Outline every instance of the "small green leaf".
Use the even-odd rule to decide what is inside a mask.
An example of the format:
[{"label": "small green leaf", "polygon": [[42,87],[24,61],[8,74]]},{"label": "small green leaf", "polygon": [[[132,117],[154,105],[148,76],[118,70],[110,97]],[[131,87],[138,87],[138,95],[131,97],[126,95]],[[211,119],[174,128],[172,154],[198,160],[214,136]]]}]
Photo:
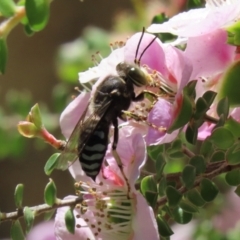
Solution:
[{"label": "small green leaf", "polygon": [[145,197],[149,205],[153,208],[155,208],[158,196],[158,193],[156,192],[146,191],[145,193]]},{"label": "small green leaf", "polygon": [[57,164],[58,157],[59,157],[61,153],[54,153],[47,161],[44,167],[44,171],[46,175],[50,175],[55,168]]},{"label": "small green leaf", "polygon": [[174,120],[172,124],[168,129],[167,133],[172,133],[173,131],[182,127],[188,122],[189,122],[193,112],[192,99],[184,92],[183,91],[183,95],[179,96],[179,98],[177,102],[179,103],[179,105],[175,114]]},{"label": "small green leaf", "polygon": [[30,36],[34,35],[35,32],[32,30],[28,23],[24,25],[24,28],[26,35],[30,37]]},{"label": "small green leaf", "polygon": [[165,177],[162,177],[159,183],[158,188],[158,192],[159,196],[164,196],[165,194],[165,190],[167,186],[167,182]]},{"label": "small green leaf", "polygon": [[67,228],[68,231],[73,234],[75,233],[75,219],[73,211],[70,207],[67,212],[65,214],[65,224]]},{"label": "small green leaf", "polygon": [[197,98],[196,97],[196,90],[197,80],[195,80],[188,82],[188,83],[184,88],[183,90],[185,94],[186,94],[193,99]]},{"label": "small green leaf", "polygon": [[217,109],[217,113],[219,117],[223,114],[225,120],[226,119],[227,119],[229,112],[229,105],[228,98],[224,98],[222,99],[218,102]]},{"label": "small green leaf", "polygon": [[233,169],[233,170],[227,173],[226,172],[225,178],[226,182],[231,186],[236,186],[240,185],[240,169]]},{"label": "small green leaf", "polygon": [[1,0],[0,3],[0,13],[5,17],[10,17],[14,15],[15,13],[16,8],[15,4],[13,0]]},{"label": "small green leaf", "polygon": [[195,189],[191,189],[193,190],[188,191],[187,196],[188,200],[193,204],[198,207],[201,207],[205,205],[205,202],[198,191]]},{"label": "small green leaf", "polygon": [[186,212],[191,213],[195,213],[199,212],[198,208],[196,206],[185,200],[181,200],[180,204],[179,202],[179,207],[181,208]]},{"label": "small green leaf", "polygon": [[200,151],[201,156],[202,154],[204,158],[207,159],[211,156],[214,148],[213,149],[213,144],[207,139],[202,143]]},{"label": "small green leaf", "polygon": [[226,155],[226,159],[230,165],[235,165],[240,163],[240,149],[238,145],[239,144],[235,144],[227,150]]},{"label": "small green leaf", "polygon": [[17,220],[13,222],[11,228],[10,232],[11,236],[11,239],[14,240],[25,240],[25,237],[20,223],[19,220]]},{"label": "small green leaf", "polygon": [[225,128],[229,130],[233,134],[236,139],[238,139],[240,135],[240,123],[230,116],[226,121],[224,127]]},{"label": "small green leaf", "polygon": [[220,88],[218,88],[218,99],[221,99],[227,97],[229,101],[229,103],[231,107],[238,106],[240,103],[240,96],[238,87],[235,87],[239,85],[240,67],[240,60],[236,61],[234,61],[234,62],[228,69],[225,73],[220,80],[219,84]]},{"label": "small green leaf", "polygon": [[23,211],[25,223],[26,223],[26,233],[28,233],[31,229],[34,221],[35,215],[34,217],[34,212],[28,207],[24,207]]},{"label": "small green leaf", "polygon": [[8,51],[6,41],[6,39],[0,38],[0,73],[3,74],[5,73],[6,65],[8,57]]},{"label": "small green leaf", "polygon": [[166,221],[159,215],[158,214],[156,221],[157,219],[158,230],[161,236],[166,237],[170,236],[174,233],[173,232]]},{"label": "small green leaf", "polygon": [[148,156],[154,161],[155,161],[160,153],[164,154],[163,153],[165,152],[164,145],[154,145],[152,146],[148,146],[147,149]]},{"label": "small green leaf", "polygon": [[235,192],[240,198],[240,186],[239,184],[235,190]]},{"label": "small green leaf", "polygon": [[196,155],[190,159],[189,164],[195,167],[196,169],[196,174],[198,175],[205,172],[206,166],[206,164],[203,156],[201,155]]},{"label": "small green leaf", "polygon": [[192,187],[193,187],[196,175],[196,169],[195,167],[190,165],[186,165],[184,169],[183,168],[182,176],[182,180],[185,187],[189,189]]},{"label": "small green leaf", "polygon": [[180,207],[177,207],[173,209],[172,212],[173,217],[176,222],[180,224],[186,224],[190,222],[192,218],[192,213],[186,212]]},{"label": "small green leaf", "polygon": [[206,113],[209,108],[209,107],[205,99],[201,97],[197,100],[196,105],[196,111],[194,115],[195,120],[196,119],[199,119],[201,117]]},{"label": "small green leaf", "polygon": [[217,195],[219,191],[214,183],[208,179],[204,178],[204,180],[203,178],[200,184],[200,190],[201,188],[200,192],[202,197],[206,202],[210,202],[214,200]]},{"label": "small green leaf", "polygon": [[57,199],[56,196],[57,190],[55,184],[51,178],[49,182],[46,186],[44,192],[44,199],[47,204],[51,206],[52,206],[56,203]]},{"label": "small green leaf", "polygon": [[166,165],[166,163],[165,159],[164,154],[160,153],[157,158],[156,161],[155,165],[156,167],[156,171],[157,179],[160,179],[162,177],[162,173],[165,165]]},{"label": "small green leaf", "polygon": [[217,94],[216,92],[212,91],[208,91],[204,93],[202,97],[206,102],[209,107],[211,106]]},{"label": "small green leaf", "polygon": [[217,162],[225,160],[225,152],[221,151],[215,151],[212,155],[210,161],[211,162]]},{"label": "small green leaf", "polygon": [[18,184],[15,189],[14,198],[16,207],[18,208],[22,208],[23,195],[24,185],[22,184]]},{"label": "small green leaf", "polygon": [[214,129],[214,130],[209,138],[213,143],[215,146],[221,149],[225,150],[232,146],[234,143],[234,137],[232,133],[227,129],[223,127],[221,127]]},{"label": "small green leaf", "polygon": [[226,28],[228,35],[227,43],[235,46],[239,46],[240,44],[240,24],[238,20],[237,22],[234,22],[236,23],[230,25],[230,26]]},{"label": "small green leaf", "polygon": [[28,20],[30,26],[33,31],[39,31],[43,29],[46,25],[48,21],[49,17],[49,10],[50,12],[49,5],[49,1],[47,0],[26,0],[25,3],[26,13]]},{"label": "small green leaf", "polygon": [[148,191],[149,192],[157,193],[157,186],[153,176],[147,176],[143,178],[141,182],[141,186],[140,186],[142,194],[145,196],[146,196],[146,192]]},{"label": "small green leaf", "polygon": [[166,195],[168,200],[169,206],[173,207],[177,205],[180,201],[182,197],[182,194],[178,192],[178,190],[171,186],[167,186],[166,191]]},{"label": "small green leaf", "polygon": [[41,114],[39,107],[38,103],[37,105],[36,103],[31,109],[30,113],[31,117],[31,122],[34,123],[37,128],[37,129],[41,129],[43,126]]},{"label": "small green leaf", "polygon": [[198,128],[197,128],[196,124],[188,124],[185,135],[186,136],[186,140],[190,143],[192,144],[196,144],[198,132]]},{"label": "small green leaf", "polygon": [[51,220],[54,215],[56,211],[57,210],[53,210],[45,212],[44,216],[44,220],[46,221]]}]

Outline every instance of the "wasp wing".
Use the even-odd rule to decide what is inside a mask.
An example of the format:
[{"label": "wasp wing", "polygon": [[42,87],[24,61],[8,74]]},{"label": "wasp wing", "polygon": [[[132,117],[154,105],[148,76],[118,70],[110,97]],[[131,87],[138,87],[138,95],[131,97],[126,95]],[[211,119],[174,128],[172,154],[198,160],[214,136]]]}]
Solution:
[{"label": "wasp wing", "polygon": [[[87,141],[91,135],[95,130],[101,120],[101,119],[107,111],[111,105],[112,101],[106,98],[107,99],[100,104],[102,105],[96,108],[95,108],[94,112],[87,117],[85,121],[86,116],[88,111],[91,100],[89,102],[87,106],[75,127],[70,137],[67,142],[63,152],[62,152],[57,161],[55,169],[56,168],[62,170],[66,170],[72,163],[78,159],[78,154],[77,145],[78,145],[81,132],[88,126],[89,130],[88,135],[84,136],[81,141],[83,143]],[[82,144],[82,149],[84,146],[84,144]]]}]

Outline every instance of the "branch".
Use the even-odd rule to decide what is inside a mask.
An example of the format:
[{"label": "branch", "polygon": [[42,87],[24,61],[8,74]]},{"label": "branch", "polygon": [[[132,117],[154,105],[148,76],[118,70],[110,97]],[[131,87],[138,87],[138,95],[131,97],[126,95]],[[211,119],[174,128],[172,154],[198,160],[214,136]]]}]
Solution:
[{"label": "branch", "polygon": [[[35,216],[45,212],[53,210],[61,207],[68,206],[74,206],[78,204],[82,203],[83,200],[81,196],[74,199],[70,199],[62,200],[58,199],[56,203],[52,206],[45,204],[37,205],[39,206],[30,207],[30,209],[34,212]],[[14,212],[6,213],[4,213],[0,212],[0,223],[6,221],[12,220],[16,220],[22,217],[23,217],[23,209],[21,208]]]},{"label": "branch", "polygon": [[[183,194],[192,189],[200,185],[201,182],[203,178],[206,178],[211,179],[223,173],[225,173],[237,168],[240,168],[240,164],[234,165],[230,165],[225,161],[221,161],[221,162],[210,164],[206,170],[207,173],[204,174],[199,177],[194,183],[194,184],[192,188],[188,189],[185,187],[180,187],[178,190],[179,193]],[[156,209],[166,204],[167,202],[167,198],[165,195],[164,197],[160,198],[157,203],[156,205]],[[181,173],[174,173],[176,174],[171,174],[171,178],[179,178]],[[214,169],[212,165],[213,165],[216,167],[217,164],[218,168],[216,169]],[[210,172],[208,172],[210,168],[211,169],[213,170]],[[167,176],[168,178],[168,175]]]}]

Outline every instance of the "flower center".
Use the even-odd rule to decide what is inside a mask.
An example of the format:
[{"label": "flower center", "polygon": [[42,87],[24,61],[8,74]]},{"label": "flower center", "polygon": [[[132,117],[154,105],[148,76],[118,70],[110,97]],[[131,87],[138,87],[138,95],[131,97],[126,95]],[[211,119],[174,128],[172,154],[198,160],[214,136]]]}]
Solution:
[{"label": "flower center", "polygon": [[114,189],[107,189],[107,186],[99,185],[94,186],[94,188],[87,184],[82,182],[79,183],[79,189],[77,190],[77,194],[82,196],[84,200],[83,200],[82,204],[76,206],[76,210],[80,213],[75,218],[82,218],[86,222],[87,226],[83,226],[75,225],[78,227],[89,227],[97,239],[103,239],[128,240],[132,232],[132,223],[133,203],[133,199],[129,199],[127,191],[123,188],[118,186],[114,186]]}]

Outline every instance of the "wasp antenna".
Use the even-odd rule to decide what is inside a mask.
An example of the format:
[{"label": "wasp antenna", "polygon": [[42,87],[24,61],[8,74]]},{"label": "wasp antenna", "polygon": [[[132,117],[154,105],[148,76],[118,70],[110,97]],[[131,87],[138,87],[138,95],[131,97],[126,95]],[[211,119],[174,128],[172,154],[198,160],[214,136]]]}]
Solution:
[{"label": "wasp antenna", "polygon": [[134,63],[139,65],[140,60],[137,60],[137,57],[140,45],[143,38],[145,32],[145,28],[143,27],[142,33],[138,43],[135,55]]},{"label": "wasp antenna", "polygon": [[143,55],[146,51],[158,37],[159,36],[155,36],[152,40],[146,47],[141,54],[139,59],[138,62],[140,64],[141,59]]}]

